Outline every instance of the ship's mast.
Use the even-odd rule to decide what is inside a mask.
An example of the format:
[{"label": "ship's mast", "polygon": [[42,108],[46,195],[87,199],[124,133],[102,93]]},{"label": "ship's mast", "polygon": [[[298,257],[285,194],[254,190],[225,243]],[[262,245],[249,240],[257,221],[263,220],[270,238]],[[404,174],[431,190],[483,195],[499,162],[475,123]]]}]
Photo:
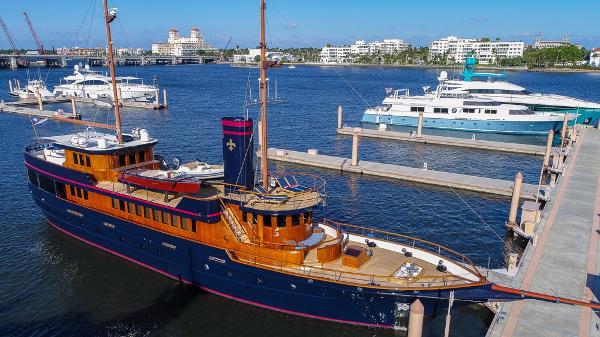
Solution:
[{"label": "ship's mast", "polygon": [[115,126],[117,134],[117,139],[120,145],[123,141],[121,127],[121,123],[119,101],[117,87],[115,67],[111,34],[111,29],[110,24],[116,17],[116,12],[112,10],[109,14],[108,4],[108,0],[104,0],[104,12],[106,32],[107,38],[109,71],[110,69],[112,84],[115,119]]},{"label": "ship's mast", "polygon": [[261,126],[262,132],[260,136],[261,138],[261,171],[263,188],[267,191],[269,191],[268,171],[268,163],[267,122],[267,96],[266,73],[267,64],[266,59],[265,25],[265,13],[266,7],[265,0],[261,0],[260,15],[260,36],[261,40],[260,45],[261,50],[260,65],[260,78],[261,100]]}]

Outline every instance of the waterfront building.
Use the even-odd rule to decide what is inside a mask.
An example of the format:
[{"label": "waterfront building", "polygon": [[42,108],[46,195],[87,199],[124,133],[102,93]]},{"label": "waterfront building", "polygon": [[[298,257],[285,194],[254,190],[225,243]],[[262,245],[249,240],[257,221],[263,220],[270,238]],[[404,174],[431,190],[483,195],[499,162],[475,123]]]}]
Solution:
[{"label": "waterfront building", "polygon": [[144,49],[142,48],[119,48],[117,49],[116,50],[116,55],[120,56],[124,56],[141,55],[144,53]]},{"label": "waterfront building", "polygon": [[107,54],[106,48],[102,48],[98,47],[94,48],[82,48],[78,47],[68,48],[64,47],[62,48],[56,48],[56,53],[59,55],[75,56],[96,57],[106,56]]},{"label": "waterfront building", "polygon": [[600,46],[599,48],[595,48],[593,49],[591,54],[590,57],[589,65],[592,66],[596,67],[600,67]]},{"label": "waterfront building", "polygon": [[201,51],[212,51],[216,49],[205,41],[198,28],[195,25],[191,30],[189,38],[180,36],[179,31],[175,28],[170,29],[167,43],[160,42],[152,44],[152,54],[164,55],[181,56],[194,55]]},{"label": "waterfront building", "polygon": [[[233,54],[233,63],[250,63],[257,62],[257,59],[260,58],[260,48],[253,49],[249,49],[247,54]],[[282,61],[296,61],[293,57],[280,51],[267,51],[265,55],[268,60],[281,62]]]},{"label": "waterfront building", "polygon": [[525,45],[523,41],[491,41],[472,39],[465,39],[454,36],[450,36],[431,42],[429,48],[429,59],[432,60],[437,58],[444,57],[447,63],[463,63],[468,55],[472,54],[476,55],[481,64],[495,64],[499,59],[523,56]]},{"label": "waterfront building", "polygon": [[382,41],[375,41],[367,42],[364,40],[358,40],[353,44],[349,46],[343,46],[339,47],[333,46],[324,46],[320,54],[321,63],[347,63],[351,61],[353,57],[360,55],[385,54],[391,54],[403,51],[409,48],[409,44],[400,39],[385,39]]},{"label": "waterfront building", "polygon": [[535,44],[534,42],[533,48],[539,49],[554,48],[565,46],[569,46],[569,41],[568,36],[569,35],[565,34],[562,40],[541,40],[541,33],[536,36]]}]

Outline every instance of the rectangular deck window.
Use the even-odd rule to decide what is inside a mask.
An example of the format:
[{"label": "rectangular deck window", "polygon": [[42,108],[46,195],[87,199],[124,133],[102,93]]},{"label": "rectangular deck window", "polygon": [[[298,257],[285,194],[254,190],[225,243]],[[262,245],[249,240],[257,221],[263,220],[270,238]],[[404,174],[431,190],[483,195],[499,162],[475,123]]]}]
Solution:
[{"label": "rectangular deck window", "polygon": [[148,219],[151,219],[151,209],[148,207],[144,207],[144,217]]},{"label": "rectangular deck window", "polygon": [[79,165],[78,154],[76,153],[71,154],[73,155],[73,161],[75,165]]},{"label": "rectangular deck window", "polygon": [[87,167],[91,167],[91,161],[89,156],[86,156],[85,159],[85,166]]},{"label": "rectangular deck window", "polygon": [[181,217],[178,215],[171,214],[171,226],[175,227],[179,227],[181,222]]},{"label": "rectangular deck window", "polygon": [[156,209],[151,210],[153,211],[153,220],[157,222],[160,222],[160,211]]},{"label": "rectangular deck window", "polygon": [[145,153],[144,151],[140,151],[138,154],[140,164],[141,162],[145,162],[146,161],[145,157]]},{"label": "rectangular deck window", "polygon": [[119,208],[121,211],[125,211],[126,209],[125,202],[123,200],[119,200]]},{"label": "rectangular deck window", "polygon": [[83,165],[81,166],[85,165],[85,156],[83,154],[79,154],[79,165]]},{"label": "rectangular deck window", "polygon": [[84,189],[82,190],[83,192],[83,197],[85,200],[89,200],[87,199],[89,198],[88,191]]},{"label": "rectangular deck window", "polygon": [[42,175],[38,175],[39,184],[40,188],[52,194],[55,194],[55,189],[54,180],[53,180]]},{"label": "rectangular deck window", "polygon": [[39,185],[38,182],[37,173],[34,171],[30,169],[28,169],[28,176],[29,180],[33,185],[37,186]]},{"label": "rectangular deck window", "polygon": [[131,153],[130,155],[129,153],[129,165],[132,165],[136,163],[136,157],[135,153]]},{"label": "rectangular deck window", "polygon": [[78,198],[82,198],[82,189],[80,188],[76,188],[77,196]]},{"label": "rectangular deck window", "polygon": [[242,212],[242,220],[243,222],[247,222],[247,212]]},{"label": "rectangular deck window", "polygon": [[169,222],[169,213],[168,213],[164,211],[162,211],[162,222],[163,224],[167,224],[168,226]]},{"label": "rectangular deck window", "polygon": [[271,216],[264,216],[263,214],[262,218],[263,216],[263,226],[266,227],[271,227]]},{"label": "rectangular deck window", "polygon": [[127,165],[126,162],[126,156],[124,155],[119,155],[119,166],[122,167]]},{"label": "rectangular deck window", "polygon": [[75,188],[73,185],[69,185],[70,194],[71,196],[75,196],[76,195]]},{"label": "rectangular deck window", "polygon": [[292,221],[291,222],[292,226],[298,226],[300,223],[300,214],[295,214],[291,216],[292,220],[291,218]]},{"label": "rectangular deck window", "polygon": [[139,205],[136,205],[136,215],[141,217],[143,212],[143,210],[142,212],[143,206]]},{"label": "rectangular deck window", "polygon": [[135,214],[135,206],[137,206],[133,203],[129,202],[128,205],[128,212],[132,214]]},{"label": "rectangular deck window", "polygon": [[186,218],[182,218],[181,225],[181,229],[186,230],[187,230],[188,226],[188,221],[190,221],[190,220]]},{"label": "rectangular deck window", "polygon": [[197,221],[193,220],[192,221],[192,228],[191,228],[194,233],[197,231]]},{"label": "rectangular deck window", "polygon": [[114,198],[112,198],[112,207],[115,209],[119,208],[118,207],[118,199]]},{"label": "rectangular deck window", "polygon": [[286,227],[286,216],[277,216],[277,227]]}]

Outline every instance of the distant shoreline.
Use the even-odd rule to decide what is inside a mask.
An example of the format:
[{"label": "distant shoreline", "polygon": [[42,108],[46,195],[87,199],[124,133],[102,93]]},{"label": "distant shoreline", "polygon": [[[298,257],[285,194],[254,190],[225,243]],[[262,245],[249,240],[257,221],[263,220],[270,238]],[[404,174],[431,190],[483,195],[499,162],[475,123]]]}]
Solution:
[{"label": "distant shoreline", "polygon": [[[463,66],[459,65],[454,66],[448,65],[429,65],[425,64],[421,65],[411,64],[396,65],[386,64],[357,64],[353,63],[337,64],[329,64],[313,62],[301,63],[297,63],[285,62],[284,66],[290,65],[301,66],[311,66],[334,67],[369,67],[392,68],[411,68],[434,69],[450,69],[461,70]],[[555,67],[539,68],[511,67],[504,67],[480,65],[478,69],[506,71],[527,72],[563,73],[600,73],[600,68],[559,68]]]}]

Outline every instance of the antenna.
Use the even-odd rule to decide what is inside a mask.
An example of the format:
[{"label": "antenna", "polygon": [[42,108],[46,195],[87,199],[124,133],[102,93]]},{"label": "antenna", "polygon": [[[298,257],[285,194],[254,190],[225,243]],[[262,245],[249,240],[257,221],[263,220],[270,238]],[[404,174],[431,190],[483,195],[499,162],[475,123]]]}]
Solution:
[{"label": "antenna", "polygon": [[103,0],[104,8],[105,23],[107,39],[109,68],[111,73],[111,77],[113,93],[113,97],[115,118],[115,126],[117,133],[117,140],[120,145],[123,141],[121,126],[120,112],[119,101],[118,95],[117,88],[114,58],[111,34],[111,30],[110,23],[116,19],[117,15],[117,8],[108,8],[107,0]]}]

